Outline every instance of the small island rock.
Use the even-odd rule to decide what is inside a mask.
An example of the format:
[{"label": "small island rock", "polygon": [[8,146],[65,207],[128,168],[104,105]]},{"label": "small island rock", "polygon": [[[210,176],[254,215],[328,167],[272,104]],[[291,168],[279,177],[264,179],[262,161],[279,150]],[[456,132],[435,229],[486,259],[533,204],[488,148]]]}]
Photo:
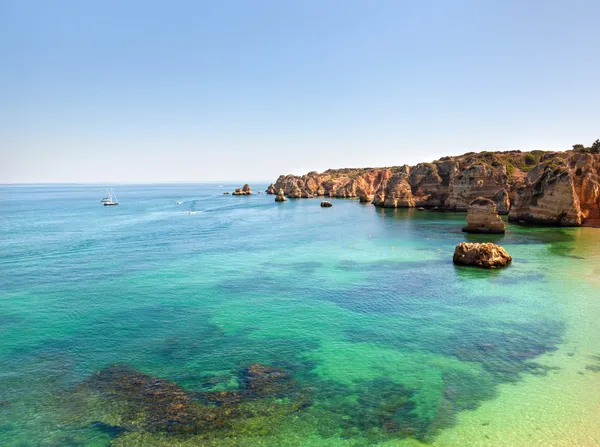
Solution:
[{"label": "small island rock", "polygon": [[266,191],[267,194],[275,195],[277,192],[274,186],[274,184],[270,184]]},{"label": "small island rock", "polygon": [[492,243],[471,243],[463,242],[456,246],[453,258],[453,262],[457,264],[491,269],[496,268],[503,267],[511,263],[512,258],[502,247]]},{"label": "small island rock", "polygon": [[280,189],[279,192],[275,198],[275,201],[278,202],[283,202],[287,200],[284,194],[284,190],[282,189]]},{"label": "small island rock", "polygon": [[322,201],[320,205],[322,207],[332,207],[332,203],[328,201]]},{"label": "small island rock", "polygon": [[252,191],[249,185],[247,184],[245,184],[242,188],[238,188],[231,194],[236,195],[252,195]]},{"label": "small island rock", "polygon": [[471,202],[467,212],[466,220],[468,225],[461,230],[468,233],[501,234],[505,234],[505,224],[501,217],[498,215],[496,205],[492,200],[482,197],[478,197]]}]

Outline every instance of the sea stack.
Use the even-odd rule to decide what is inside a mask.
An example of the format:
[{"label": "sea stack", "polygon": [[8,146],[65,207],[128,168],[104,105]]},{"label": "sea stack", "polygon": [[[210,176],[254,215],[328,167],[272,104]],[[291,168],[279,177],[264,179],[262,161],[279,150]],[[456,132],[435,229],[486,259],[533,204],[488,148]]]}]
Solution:
[{"label": "sea stack", "polygon": [[332,207],[332,203],[328,201],[322,201],[320,205],[322,207]]},{"label": "sea stack", "polygon": [[492,243],[469,243],[463,242],[456,246],[453,258],[453,262],[456,264],[492,269],[506,266],[512,262],[512,258],[502,247]]},{"label": "sea stack", "polygon": [[482,197],[478,197],[471,202],[468,209],[466,217],[467,222],[467,226],[461,230],[468,233],[499,234],[505,234],[505,224],[501,217],[497,214],[497,208],[495,202],[489,199]]},{"label": "sea stack", "polygon": [[247,184],[246,184],[241,188],[237,188],[233,193],[233,195],[252,195],[252,191],[249,185]]},{"label": "sea stack", "polygon": [[273,195],[277,193],[275,188],[274,185],[275,184],[270,184],[267,189],[266,192],[268,194],[269,194]]},{"label": "sea stack", "polygon": [[287,200],[284,194],[284,193],[283,189],[280,189],[279,192],[275,198],[275,201],[278,202],[283,202]]}]

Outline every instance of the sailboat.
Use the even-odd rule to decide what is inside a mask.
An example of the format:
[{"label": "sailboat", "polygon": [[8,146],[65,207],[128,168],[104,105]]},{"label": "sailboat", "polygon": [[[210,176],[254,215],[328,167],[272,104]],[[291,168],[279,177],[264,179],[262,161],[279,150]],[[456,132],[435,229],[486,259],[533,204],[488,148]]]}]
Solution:
[{"label": "sailboat", "polygon": [[108,190],[107,188],[107,197],[101,199],[101,203],[105,206],[115,206],[119,204],[118,199],[110,187]]}]

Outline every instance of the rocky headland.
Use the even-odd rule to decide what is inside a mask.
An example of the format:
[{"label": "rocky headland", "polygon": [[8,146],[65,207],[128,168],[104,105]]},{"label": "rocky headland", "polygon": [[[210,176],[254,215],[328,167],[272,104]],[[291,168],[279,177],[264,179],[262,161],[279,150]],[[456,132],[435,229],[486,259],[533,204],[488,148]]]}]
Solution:
[{"label": "rocky headland", "polygon": [[282,175],[266,190],[269,194],[282,189],[286,197],[301,198],[323,197],[358,198],[362,202],[370,202],[377,206],[389,208],[422,208],[455,211],[467,211],[471,202],[479,197],[493,201],[499,214],[508,214],[508,220],[565,226],[579,226],[587,220],[600,219],[600,143],[596,142],[590,149],[576,144],[572,150],[562,152],[554,151],[517,151],[468,153],[460,156],[450,156],[428,163],[380,168],[362,168],[332,169],[319,173],[312,171],[304,175]]}]

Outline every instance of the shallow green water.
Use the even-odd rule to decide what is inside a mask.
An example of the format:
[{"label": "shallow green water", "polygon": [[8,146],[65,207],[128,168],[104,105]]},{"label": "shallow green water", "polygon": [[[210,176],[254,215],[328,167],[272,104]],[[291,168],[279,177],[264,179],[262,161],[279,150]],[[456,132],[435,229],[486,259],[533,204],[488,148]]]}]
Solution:
[{"label": "shallow green water", "polygon": [[[506,236],[469,236],[461,232],[465,214],[379,209],[350,200],[334,200],[332,209],[320,209],[318,200],[293,200],[277,205],[271,196],[234,197],[221,194],[233,185],[118,186],[119,207],[100,207],[101,186],[1,187],[0,294],[0,437],[3,445],[288,445],[453,444],[452,435],[466,433],[462,445],[496,445],[488,424],[475,426],[462,417],[485,411],[486,406],[501,402],[492,425],[496,434],[503,432],[502,420],[540,393],[560,395],[560,407],[595,405],[600,379],[600,333],[591,322],[599,321],[600,230],[535,228],[509,225]],[[244,390],[244,368],[257,363],[277,368],[289,376],[283,391],[243,397],[222,426],[183,433],[159,429],[126,413],[136,402],[80,385],[109,365],[125,365],[147,375],[174,382],[196,400],[216,391]],[[452,265],[453,247],[462,240],[500,242],[514,257],[513,265],[500,271],[481,271]],[[570,446],[571,433],[540,417],[541,443]],[[527,426],[509,422],[512,442],[527,445]],[[565,399],[565,386],[578,390],[592,386],[585,403],[577,391]],[[598,430],[591,426],[581,439],[598,441]],[[208,410],[221,405],[202,401]],[[565,376],[576,364],[576,374]]]}]

